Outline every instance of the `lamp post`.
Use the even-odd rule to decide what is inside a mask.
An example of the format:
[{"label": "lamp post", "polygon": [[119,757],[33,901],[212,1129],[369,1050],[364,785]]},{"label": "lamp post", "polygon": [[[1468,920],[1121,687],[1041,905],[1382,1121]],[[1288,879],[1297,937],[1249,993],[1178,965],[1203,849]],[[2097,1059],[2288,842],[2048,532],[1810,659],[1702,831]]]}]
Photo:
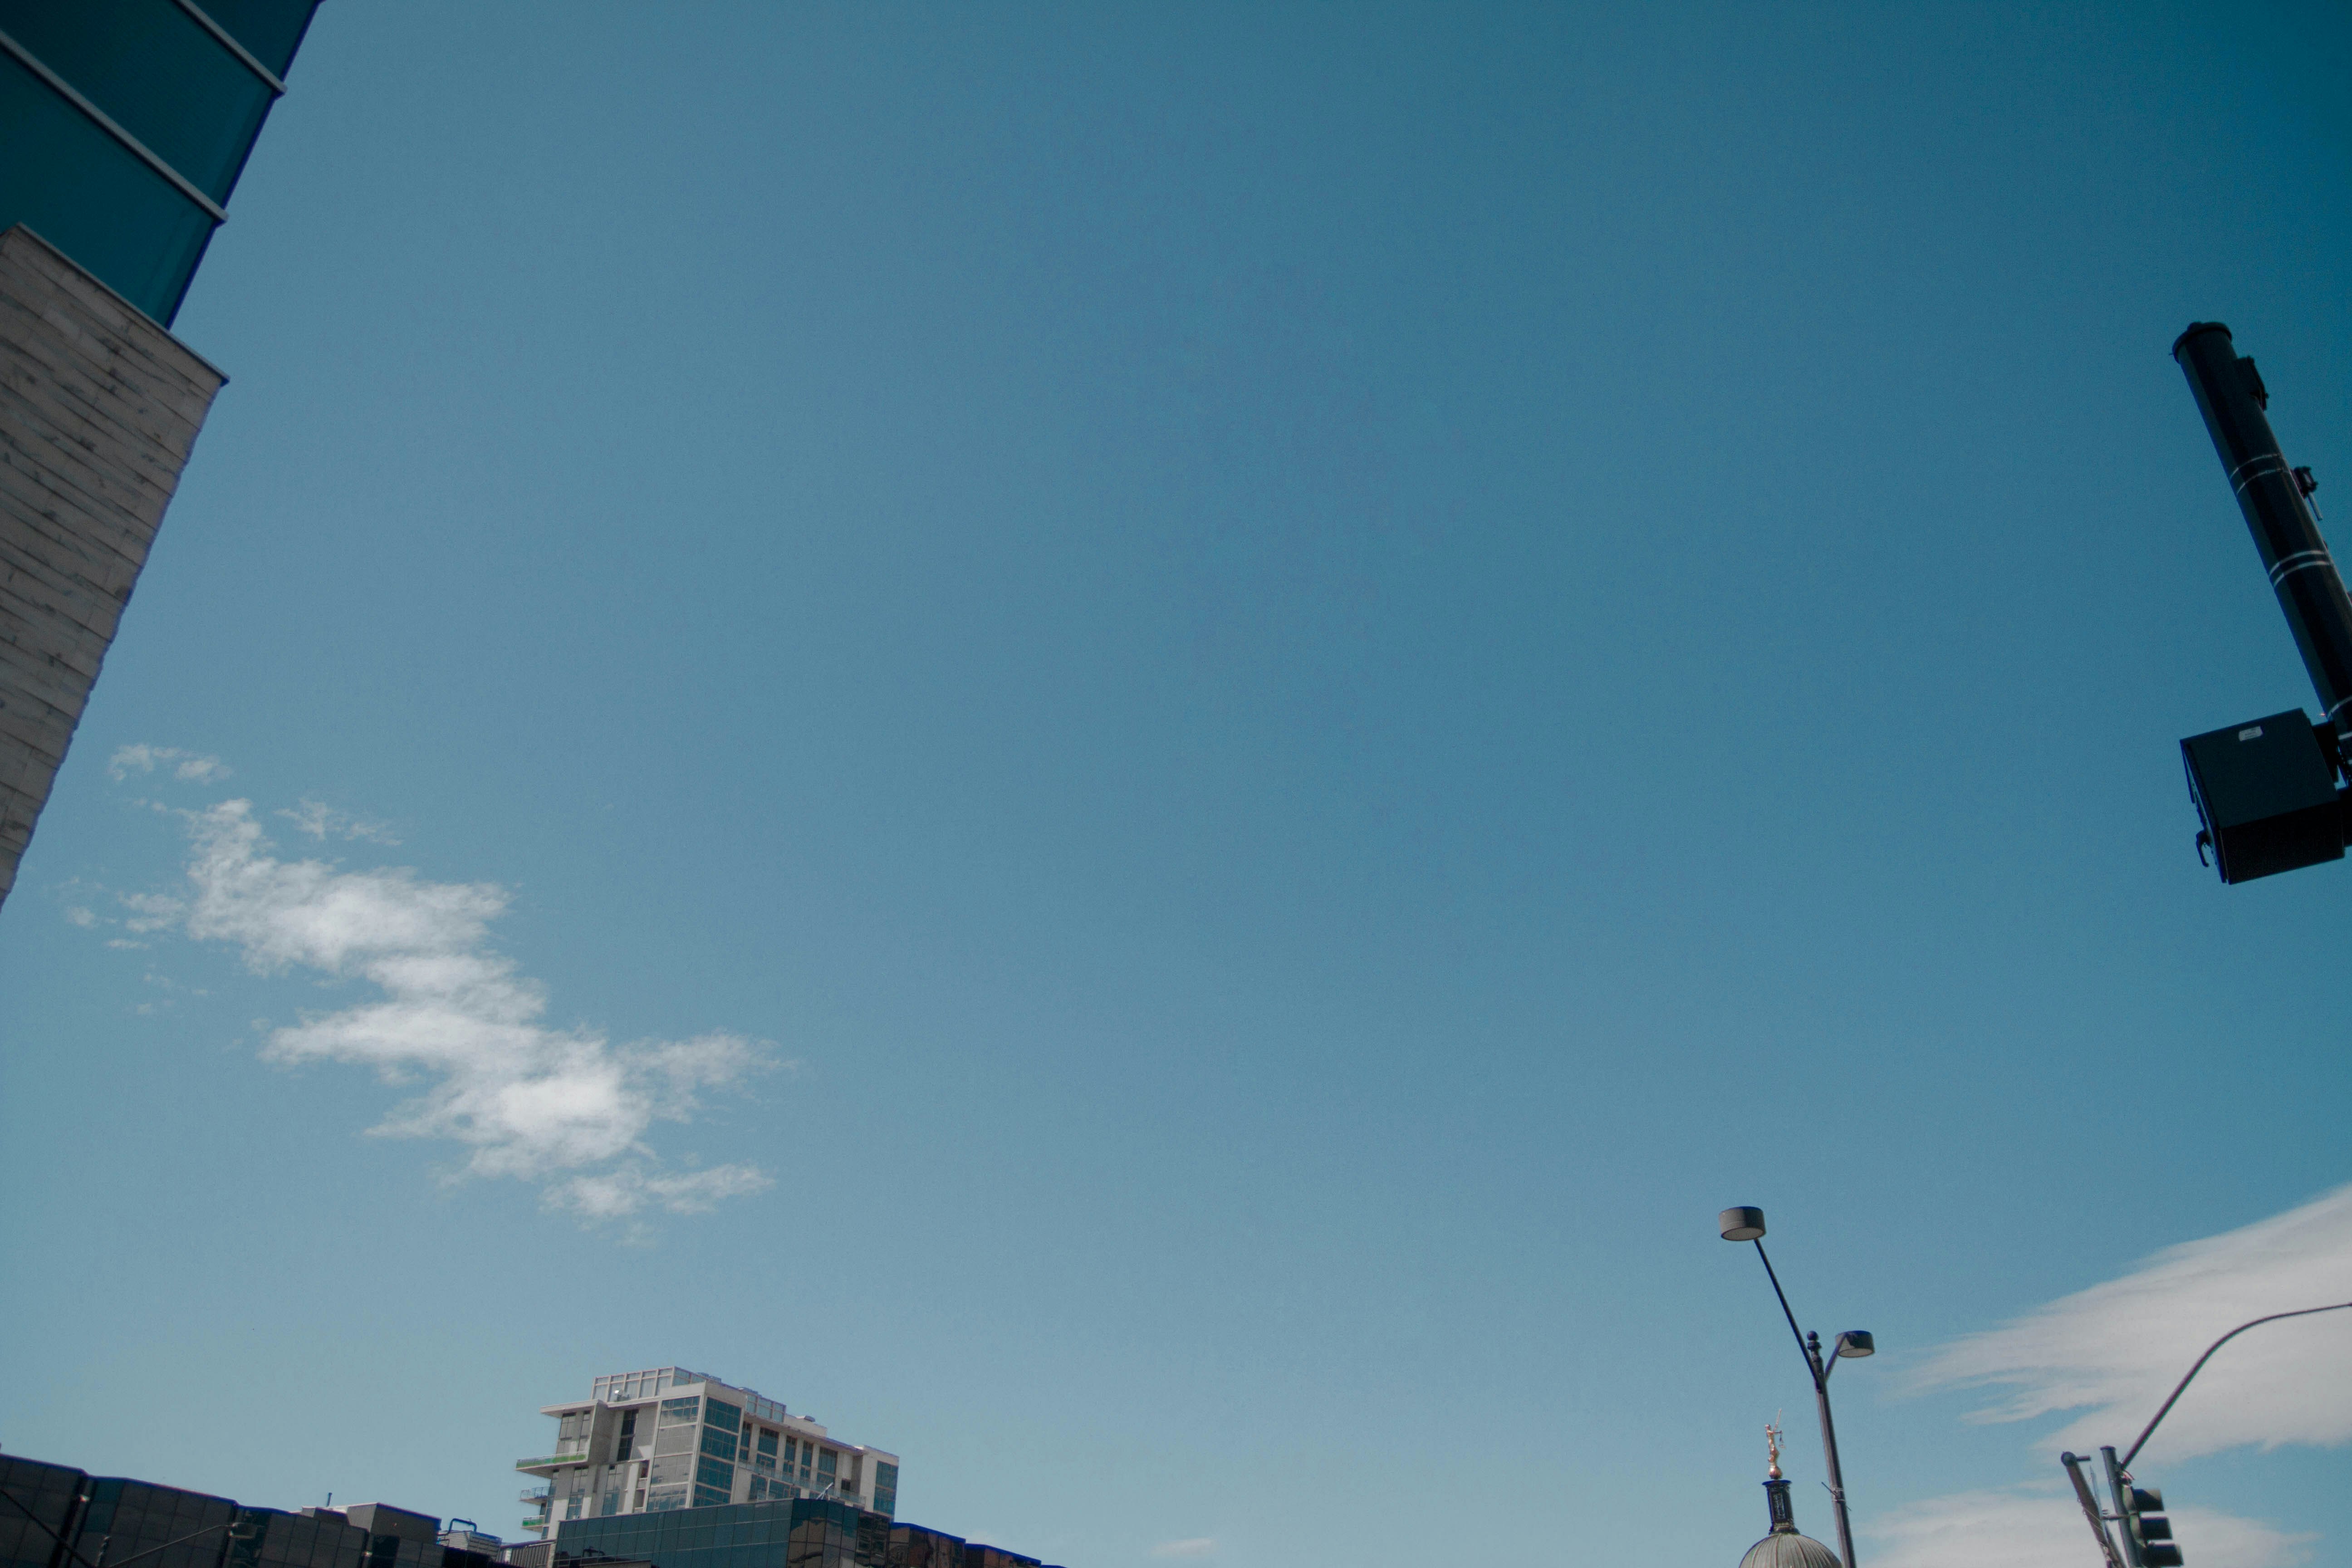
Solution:
[{"label": "lamp post", "polygon": [[1831,1353],[1825,1358],[1817,1334],[1801,1331],[1760,1240],[1766,1233],[1764,1211],[1750,1205],[1721,1210],[1718,1222],[1721,1237],[1728,1242],[1753,1242],[1807,1365],[1815,1390],[1824,1447],[1829,1489],[1832,1497],[1841,1552],[1845,1568],[1856,1568],[1850,1522],[1828,1390],[1829,1376],[1838,1360],[1864,1358],[1874,1353],[1874,1336],[1864,1331],[1848,1331],[1838,1334]]}]

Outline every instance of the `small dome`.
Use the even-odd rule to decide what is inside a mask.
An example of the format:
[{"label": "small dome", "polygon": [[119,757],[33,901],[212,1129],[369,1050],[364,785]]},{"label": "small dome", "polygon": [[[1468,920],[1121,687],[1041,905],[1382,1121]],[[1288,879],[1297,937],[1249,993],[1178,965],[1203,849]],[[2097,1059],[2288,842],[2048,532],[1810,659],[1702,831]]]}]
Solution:
[{"label": "small dome", "polygon": [[1839,1558],[1825,1545],[1790,1529],[1772,1532],[1751,1547],[1741,1560],[1740,1568],[1842,1568]]}]

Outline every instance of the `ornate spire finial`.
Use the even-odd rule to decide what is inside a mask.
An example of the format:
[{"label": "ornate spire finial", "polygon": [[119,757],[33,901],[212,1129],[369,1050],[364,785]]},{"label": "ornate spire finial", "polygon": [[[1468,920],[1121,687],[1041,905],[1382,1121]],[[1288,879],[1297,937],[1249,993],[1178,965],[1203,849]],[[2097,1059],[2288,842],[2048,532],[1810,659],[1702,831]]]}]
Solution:
[{"label": "ornate spire finial", "polygon": [[1782,1433],[1776,1422],[1767,1424],[1766,1430],[1769,1459],[1769,1475],[1771,1479],[1778,1480],[1783,1479],[1779,1464]]}]

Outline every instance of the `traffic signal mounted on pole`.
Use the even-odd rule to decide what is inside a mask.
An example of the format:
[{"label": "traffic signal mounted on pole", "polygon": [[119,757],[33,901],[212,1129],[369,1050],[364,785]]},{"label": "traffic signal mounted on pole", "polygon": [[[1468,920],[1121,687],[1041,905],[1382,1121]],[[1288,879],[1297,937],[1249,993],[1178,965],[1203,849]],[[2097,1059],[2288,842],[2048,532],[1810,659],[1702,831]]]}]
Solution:
[{"label": "traffic signal mounted on pole", "polygon": [[2238,356],[2229,329],[2217,322],[2191,323],[2173,346],[2324,710],[2316,725],[2298,709],[2225,727],[2180,742],[2191,793],[2203,826],[2196,839],[2200,858],[2210,847],[2223,882],[2234,883],[2345,857],[2348,816],[2337,781],[2352,754],[2352,601],[2319,530],[2309,468],[2290,468],[2266,418],[2269,395],[2251,357]]},{"label": "traffic signal mounted on pole", "polygon": [[2137,1487],[2118,1460],[2114,1447],[2104,1447],[2100,1451],[2115,1505],[2123,1553],[2128,1568],[2183,1568],[2183,1554],[2173,1542],[2170,1523],[2161,1511],[2164,1505],[2159,1490]]},{"label": "traffic signal mounted on pole", "polygon": [[2127,1555],[2141,1568],[2181,1568],[2185,1559],[2173,1541],[2169,1521],[2160,1511],[2164,1506],[2160,1490],[2135,1487],[2126,1480],[2124,1489],[2122,1527]]}]

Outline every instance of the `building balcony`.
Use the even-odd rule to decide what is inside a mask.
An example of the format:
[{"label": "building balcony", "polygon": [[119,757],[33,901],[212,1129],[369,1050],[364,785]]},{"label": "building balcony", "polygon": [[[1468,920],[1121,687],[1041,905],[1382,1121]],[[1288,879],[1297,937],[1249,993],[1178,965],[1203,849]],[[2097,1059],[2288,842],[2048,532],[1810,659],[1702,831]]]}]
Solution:
[{"label": "building balcony", "polygon": [[545,1505],[551,1500],[551,1488],[542,1487],[524,1490],[520,1495],[518,1500],[527,1504],[535,1504]]},{"label": "building balcony", "polygon": [[515,1462],[517,1471],[535,1472],[551,1472],[559,1468],[587,1463],[588,1456],[584,1453],[530,1458]]},{"label": "building balcony", "polygon": [[543,1516],[537,1516],[520,1521],[520,1528],[543,1533],[551,1528],[551,1521]]}]

